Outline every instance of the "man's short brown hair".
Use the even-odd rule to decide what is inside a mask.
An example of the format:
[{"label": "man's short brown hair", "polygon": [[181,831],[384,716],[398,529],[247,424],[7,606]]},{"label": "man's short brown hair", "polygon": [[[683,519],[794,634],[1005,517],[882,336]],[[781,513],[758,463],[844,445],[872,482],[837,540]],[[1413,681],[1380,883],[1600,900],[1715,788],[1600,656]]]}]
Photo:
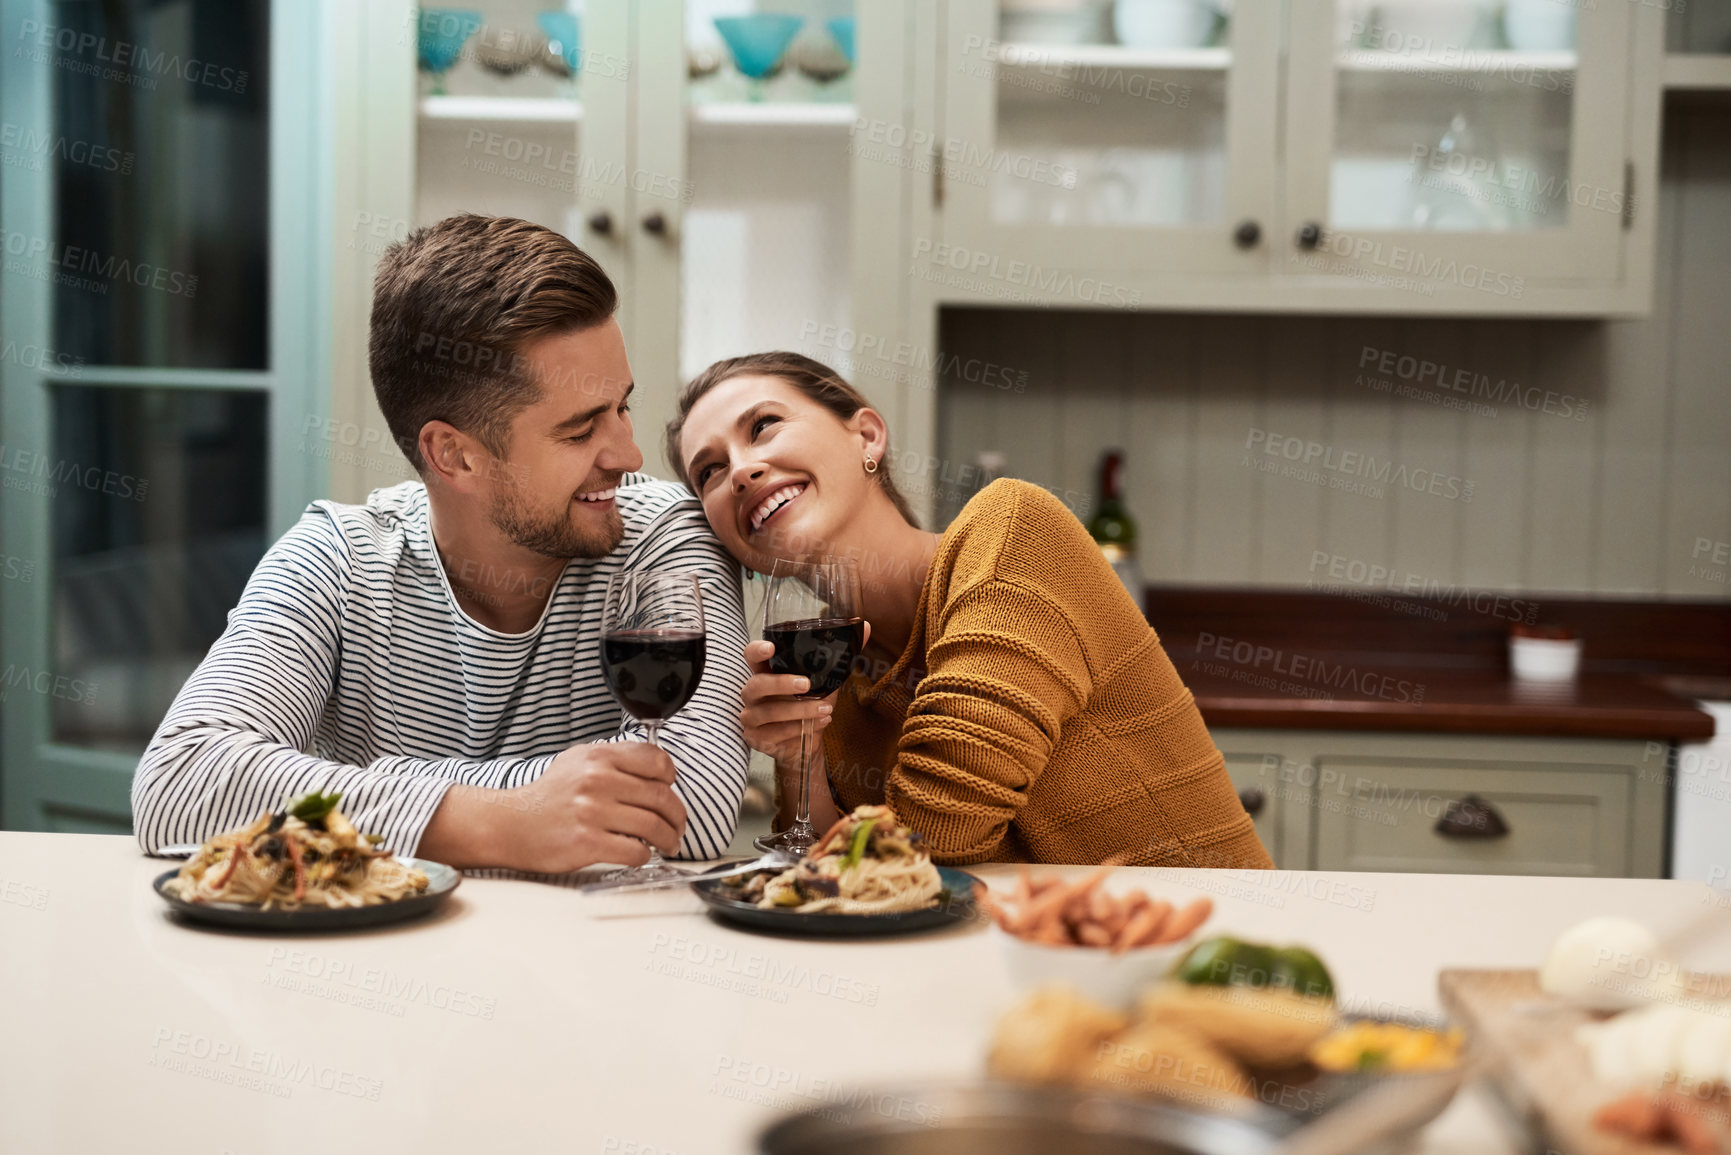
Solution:
[{"label": "man's short brown hair", "polygon": [[560,233],[521,219],[462,214],[413,231],[384,252],[377,271],[370,322],[369,367],[376,398],[393,436],[418,473],[425,471],[418,445],[420,431],[429,420],[442,420],[478,439],[495,457],[505,457],[509,425],[520,411],[540,398],[539,386],[520,353],[524,345],[544,336],[579,330],[609,319],[617,309],[617,290],[599,264]]}]

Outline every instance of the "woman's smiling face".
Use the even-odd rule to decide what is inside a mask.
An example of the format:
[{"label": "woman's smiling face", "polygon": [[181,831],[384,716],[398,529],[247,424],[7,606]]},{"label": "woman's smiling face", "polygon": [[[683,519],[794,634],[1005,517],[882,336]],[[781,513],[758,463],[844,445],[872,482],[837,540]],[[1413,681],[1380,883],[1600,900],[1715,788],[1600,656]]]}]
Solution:
[{"label": "woman's smiling face", "polygon": [[689,410],[679,442],[685,473],[717,537],[736,558],[754,570],[767,571],[773,558],[807,559],[843,552],[838,536],[868,500],[888,500],[864,469],[865,458],[881,459],[886,438],[881,419],[868,409],[845,421],[778,376],[744,375],[727,379],[706,392]]}]

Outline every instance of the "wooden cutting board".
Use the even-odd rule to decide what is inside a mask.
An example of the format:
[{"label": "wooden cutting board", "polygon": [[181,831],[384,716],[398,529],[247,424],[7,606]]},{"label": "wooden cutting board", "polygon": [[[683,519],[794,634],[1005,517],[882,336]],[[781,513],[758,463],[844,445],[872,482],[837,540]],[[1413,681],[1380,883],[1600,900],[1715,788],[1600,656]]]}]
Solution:
[{"label": "wooden cutting board", "polygon": [[1515,1113],[1549,1148],[1564,1155],[1679,1155],[1679,1146],[1637,1141],[1596,1130],[1590,1120],[1599,1107],[1625,1093],[1596,1080],[1587,1050],[1573,1040],[1577,1026],[1609,1017],[1569,1005],[1539,988],[1536,970],[1444,970],[1439,974],[1439,992],[1443,1005],[1468,1037],[1470,1046],[1486,1065],[1485,1074]]}]

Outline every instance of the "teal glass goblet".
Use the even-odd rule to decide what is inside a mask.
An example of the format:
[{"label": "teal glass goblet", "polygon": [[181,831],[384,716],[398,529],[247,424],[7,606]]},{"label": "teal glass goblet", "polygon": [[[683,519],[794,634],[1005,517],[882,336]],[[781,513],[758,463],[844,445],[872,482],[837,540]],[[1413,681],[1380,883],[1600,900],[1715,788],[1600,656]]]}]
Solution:
[{"label": "teal glass goblet", "polygon": [[537,16],[538,25],[548,40],[547,52],[543,57],[543,64],[556,72],[562,62],[564,75],[575,76],[578,70],[581,51],[581,30],[577,16],[568,12],[556,10],[540,12]]},{"label": "teal glass goblet", "polygon": [[758,13],[746,16],[714,18],[714,23],[727,45],[736,66],[750,81],[749,99],[756,101],[763,98],[762,81],[780,66],[788,47],[804,23],[803,18],[787,14]]},{"label": "teal glass goblet", "polygon": [[457,62],[467,41],[483,23],[483,15],[477,11],[457,9],[423,8],[418,11],[417,34],[418,67],[434,76],[432,95],[445,95],[444,79],[446,74]]}]

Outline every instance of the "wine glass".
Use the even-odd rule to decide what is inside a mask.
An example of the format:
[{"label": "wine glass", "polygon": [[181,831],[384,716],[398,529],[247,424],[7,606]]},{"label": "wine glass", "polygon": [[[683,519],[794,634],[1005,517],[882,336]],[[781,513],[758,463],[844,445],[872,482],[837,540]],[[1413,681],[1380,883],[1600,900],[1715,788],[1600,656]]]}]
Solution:
[{"label": "wine glass", "polygon": [[723,38],[739,71],[748,78],[748,100],[761,101],[764,95],[763,82],[781,67],[787,48],[804,23],[803,18],[795,15],[775,13],[755,13],[744,16],[714,18],[713,23]]},{"label": "wine glass", "polygon": [[481,26],[484,19],[480,12],[464,9],[425,8],[420,10],[417,31],[417,51],[419,67],[435,76],[431,95],[445,95],[444,79],[447,72],[457,63],[466,42]]},{"label": "wine glass", "polygon": [[[766,599],[764,638],[775,646],[769,665],[772,673],[803,675],[809,679],[810,689],[799,697],[807,699],[827,698],[845,683],[864,644],[857,566],[853,559],[833,558],[812,562],[776,561],[770,576]],[[801,720],[799,763],[800,785],[796,821],[788,829],[755,842],[761,850],[804,856],[818,836],[810,821],[811,768],[808,750],[813,722],[809,717]]]},{"label": "wine glass", "polygon": [[[688,573],[629,571],[616,572],[609,580],[602,624],[601,663],[608,688],[624,710],[644,724],[650,744],[659,746],[658,733],[664,722],[688,703],[702,676],[706,655],[706,633],[698,578]],[[683,878],[687,874],[666,864],[652,844],[647,864],[611,873],[606,879],[640,881]]]}]

